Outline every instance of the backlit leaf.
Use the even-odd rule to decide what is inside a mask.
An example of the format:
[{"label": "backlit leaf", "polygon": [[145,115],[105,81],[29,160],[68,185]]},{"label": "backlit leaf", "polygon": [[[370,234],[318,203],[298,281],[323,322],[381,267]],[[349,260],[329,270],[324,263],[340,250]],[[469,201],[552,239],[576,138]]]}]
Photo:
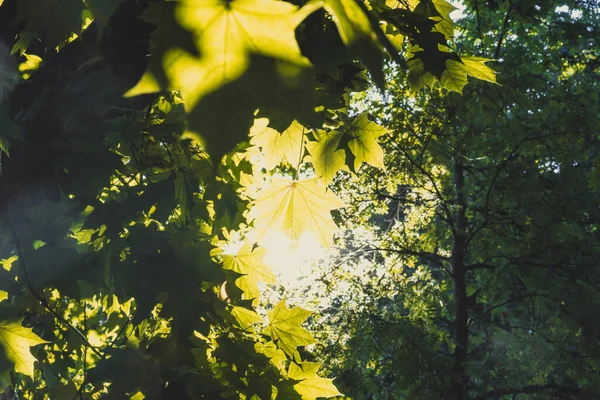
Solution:
[{"label": "backlit leaf", "polygon": [[246,330],[252,327],[253,325],[262,323],[263,322],[260,316],[254,311],[241,307],[234,306],[231,311],[231,313],[234,317],[242,329]]},{"label": "backlit leaf", "polygon": [[291,357],[298,357],[296,348],[299,346],[305,346],[315,342],[313,336],[305,329],[301,325],[311,313],[299,307],[287,309],[285,297],[276,305],[274,309],[268,312],[269,321],[269,325],[265,328],[264,333],[270,336],[280,349]]},{"label": "backlit leaf", "polygon": [[331,243],[333,233],[338,229],[331,217],[330,211],[337,208],[341,208],[343,204],[327,187],[320,183],[318,178],[296,181],[280,179],[274,179],[269,186],[260,193],[251,212],[254,219],[254,225],[259,243],[268,231],[281,232],[295,241],[306,231],[311,232],[320,243],[328,247]]},{"label": "backlit leaf", "polygon": [[486,66],[485,62],[492,60],[489,59],[478,57],[461,57],[462,61],[452,60],[446,60],[446,69],[442,74],[440,81],[443,86],[449,90],[458,92],[462,94],[462,90],[468,81],[467,76],[472,76],[479,79],[495,83],[496,82],[495,73],[492,69]]},{"label": "backlit leaf", "polygon": [[236,280],[236,284],[244,293],[246,299],[257,299],[260,294],[257,284],[258,282],[275,283],[275,277],[269,266],[262,261],[266,250],[259,247],[253,249],[252,245],[246,242],[239,250],[236,254],[229,254],[223,253],[221,256],[224,262],[223,267],[224,268],[244,275]]},{"label": "backlit leaf", "polygon": [[[299,9],[290,3],[270,0],[239,0],[233,1],[211,0],[184,0],[177,3],[175,17],[179,23],[193,34],[196,46],[200,54],[199,59],[181,50],[170,50],[163,59],[163,65],[171,87],[181,89],[185,97],[187,107],[191,108],[205,95],[242,76],[250,64],[251,55],[261,55],[300,65],[308,66],[309,62],[301,53],[295,37],[295,28],[315,7]],[[127,93],[131,96],[156,91],[160,88],[154,72],[148,71],[136,86]]]},{"label": "backlit leaf", "polygon": [[341,394],[330,379],[323,378],[317,375],[318,370],[321,364],[320,363],[308,362],[304,361],[301,366],[293,362],[289,365],[288,374],[289,378],[296,380],[300,380],[300,382],[295,384],[294,388],[301,394],[302,398],[306,400],[320,398],[327,398],[341,395]]},{"label": "backlit leaf", "polygon": [[358,171],[363,162],[365,162],[377,168],[384,168],[383,152],[377,141],[378,138],[387,132],[387,129],[369,120],[366,111],[355,118],[348,127],[347,133],[354,137],[347,145],[355,156],[354,166],[354,170]]},{"label": "backlit leaf", "polygon": [[[281,134],[274,129],[266,127],[257,134],[251,137],[251,144],[261,147],[265,158],[265,166],[268,171],[274,168],[284,159],[293,166],[297,167],[301,159],[304,152],[304,134],[306,129],[296,121],[293,121],[291,125]],[[253,131],[251,129],[251,136]]]},{"label": "backlit leaf", "polygon": [[337,149],[343,134],[338,131],[324,131],[320,130],[313,133],[317,141],[308,141],[307,148],[310,154],[306,160],[313,163],[316,175],[322,179],[325,185],[329,184],[333,179],[338,170],[347,169],[345,162],[346,155],[344,149]]},{"label": "backlit leaf", "polygon": [[15,318],[7,320],[0,321],[0,346],[3,350],[7,359],[14,364],[16,371],[29,376],[33,378],[35,357],[30,353],[30,347],[48,342],[43,340],[33,332],[31,328],[27,328],[22,325],[23,318]]}]

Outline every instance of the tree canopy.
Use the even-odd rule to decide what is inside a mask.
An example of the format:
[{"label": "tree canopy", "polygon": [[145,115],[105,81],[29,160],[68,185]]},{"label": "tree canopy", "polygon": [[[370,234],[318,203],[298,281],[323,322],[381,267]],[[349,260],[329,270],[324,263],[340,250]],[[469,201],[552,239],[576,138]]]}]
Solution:
[{"label": "tree canopy", "polygon": [[[485,399],[531,394],[532,398],[595,398],[598,385],[596,229],[598,209],[598,5],[543,3],[468,3],[457,24],[449,16],[456,8],[445,0],[288,0],[0,0],[0,382],[6,399],[311,399],[348,396],[352,398]],[[262,292],[278,280],[265,258],[273,234],[295,242],[306,236],[340,258],[319,264],[320,284],[313,281],[311,298],[324,301],[315,314],[285,296],[269,301]]]}]

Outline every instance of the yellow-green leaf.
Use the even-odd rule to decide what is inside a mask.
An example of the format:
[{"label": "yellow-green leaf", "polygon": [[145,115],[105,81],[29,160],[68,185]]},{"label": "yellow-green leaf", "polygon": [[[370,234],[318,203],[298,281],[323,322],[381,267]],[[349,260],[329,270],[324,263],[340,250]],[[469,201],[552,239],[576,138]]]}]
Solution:
[{"label": "yellow-green leaf", "polygon": [[[180,89],[186,100],[186,107],[193,108],[203,96],[242,76],[250,64],[252,55],[261,55],[307,67],[311,63],[302,54],[295,37],[295,28],[306,16],[314,11],[315,6],[299,9],[289,2],[269,0],[183,0],[177,3],[176,18],[181,25],[193,34],[200,59],[180,49],[173,49],[167,52],[162,61],[171,88]],[[147,71],[135,87],[125,95],[132,96],[139,94],[154,92],[160,89],[158,81],[151,71]]]},{"label": "yellow-green leaf", "polygon": [[261,147],[264,155],[265,166],[268,171],[274,168],[284,159],[293,166],[297,167],[301,161],[304,151],[304,136],[306,129],[298,121],[293,121],[291,125],[281,134],[272,128],[265,127],[261,129],[263,123],[259,122],[258,128],[251,129],[251,137],[250,144]]},{"label": "yellow-green leaf", "polygon": [[263,322],[261,318],[255,311],[247,309],[242,307],[234,306],[231,311],[231,313],[234,317],[242,329],[246,330],[252,327],[256,324],[259,324]]},{"label": "yellow-green leaf", "polygon": [[285,354],[281,349],[277,348],[274,342],[269,342],[265,344],[261,343],[255,343],[254,347],[256,351],[263,354],[268,357],[271,363],[276,367],[281,370],[282,369],[287,358]]},{"label": "yellow-green leaf", "polygon": [[308,141],[307,148],[310,154],[306,160],[312,163],[314,167],[316,175],[322,179],[325,185],[329,184],[333,179],[338,170],[347,169],[345,162],[346,155],[344,150],[337,148],[344,133],[337,131],[324,131],[320,130],[313,133],[317,141]]},{"label": "yellow-green leaf", "polygon": [[451,12],[458,9],[445,0],[431,0],[440,16],[432,19],[437,19],[441,22],[436,23],[436,30],[440,32],[449,38],[454,36],[454,24],[450,16]]},{"label": "yellow-green leaf", "polygon": [[1,290],[0,291],[0,302],[7,299],[8,297],[8,292]]},{"label": "yellow-green leaf", "polygon": [[451,91],[455,91],[462,94],[463,87],[468,83],[467,77],[467,73],[465,65],[462,62],[454,60],[446,60],[446,70],[444,70],[441,76],[440,81],[443,87]]},{"label": "yellow-green leaf", "polygon": [[301,381],[293,386],[302,397],[302,399],[309,400],[320,398],[327,398],[341,395],[341,394],[332,382],[332,379],[323,378],[317,375],[320,363],[308,362],[304,361],[300,366],[294,362],[290,363],[288,371],[288,378]]},{"label": "yellow-green leaf", "polygon": [[486,65],[484,64],[489,61],[493,61],[492,59],[470,56],[461,56],[461,59],[466,68],[467,74],[481,80],[490,81],[488,82],[496,83],[496,72]]},{"label": "yellow-green leaf", "polygon": [[31,328],[22,327],[23,318],[15,318],[7,320],[0,321],[0,345],[3,349],[6,357],[9,361],[13,363],[17,372],[27,375],[33,378],[34,370],[34,363],[36,360],[30,351],[30,347],[48,342],[43,340],[33,332]]},{"label": "yellow-green leaf", "polygon": [[303,328],[301,325],[311,313],[299,307],[287,309],[285,297],[278,303],[274,309],[268,312],[269,321],[269,325],[265,328],[264,333],[270,336],[280,349],[293,358],[299,358],[296,348],[299,346],[305,346],[316,342],[309,331]]},{"label": "yellow-green leaf", "polygon": [[295,181],[283,179],[274,179],[269,186],[261,191],[251,211],[258,241],[262,240],[267,232],[279,232],[296,241],[306,231],[311,232],[320,243],[327,247],[331,245],[333,233],[338,229],[331,216],[330,211],[334,209],[343,207],[343,203],[324,185],[317,178],[305,180]]},{"label": "yellow-green leaf", "polygon": [[351,46],[363,40],[371,38],[372,34],[371,24],[367,16],[354,0],[324,0],[324,8],[333,15],[336,16],[334,20],[339,30],[340,36],[345,44]]},{"label": "yellow-green leaf", "polygon": [[365,111],[354,119],[347,129],[347,133],[354,138],[347,144],[355,157],[354,166],[354,170],[358,171],[363,162],[365,162],[377,168],[384,168],[383,150],[377,142],[378,138],[388,132],[385,128],[369,120]]},{"label": "yellow-green leaf", "polygon": [[12,265],[17,259],[18,261],[18,256],[14,255],[6,259],[0,260],[0,264],[2,264],[2,267],[7,271],[11,271]]},{"label": "yellow-green leaf", "polygon": [[462,94],[462,90],[467,83],[467,76],[469,75],[479,79],[485,80],[496,84],[495,72],[490,68],[485,65],[485,62],[492,60],[486,58],[465,56],[461,58],[462,62],[455,60],[446,60],[446,69],[442,74],[440,81],[443,86],[449,90],[458,92]]},{"label": "yellow-green leaf", "polygon": [[220,255],[224,261],[223,268],[236,272],[244,275],[236,280],[236,285],[243,291],[244,295],[247,299],[258,299],[260,293],[257,282],[275,283],[275,277],[269,266],[262,261],[266,250],[260,247],[252,248],[252,245],[246,242],[236,254],[228,254],[224,253]]}]

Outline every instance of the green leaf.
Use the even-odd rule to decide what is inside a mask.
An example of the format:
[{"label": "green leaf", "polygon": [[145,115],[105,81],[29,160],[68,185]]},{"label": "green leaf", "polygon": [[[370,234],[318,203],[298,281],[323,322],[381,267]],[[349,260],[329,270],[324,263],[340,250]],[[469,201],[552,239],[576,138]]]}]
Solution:
[{"label": "green leaf", "polygon": [[461,59],[466,68],[467,74],[481,80],[490,81],[488,82],[496,83],[496,72],[484,64],[487,62],[495,60],[486,58],[470,56],[461,56]]},{"label": "green leaf", "polygon": [[[295,28],[316,7],[299,9],[291,3],[269,0],[241,0],[231,1],[211,0],[203,2],[192,0],[183,0],[177,3],[175,16],[180,25],[192,33],[201,58],[196,58],[184,51],[172,50],[166,53],[163,59],[163,65],[171,87],[182,90],[188,107],[194,107],[202,97],[224,85],[241,77],[248,68],[251,61],[251,55],[261,55],[300,65],[309,66],[309,61],[302,55],[295,37]],[[148,71],[135,86],[126,94],[130,96],[157,91],[160,87],[156,78],[156,72]]]},{"label": "green leaf", "polygon": [[313,336],[305,329],[301,325],[311,313],[299,307],[295,307],[289,310],[286,305],[286,299],[284,298],[276,305],[274,309],[268,312],[269,321],[269,325],[265,328],[264,333],[270,336],[280,349],[284,351],[289,356],[295,359],[299,359],[299,355],[296,349],[299,346],[305,346],[316,342]]},{"label": "green leaf", "polygon": [[320,243],[327,247],[331,245],[333,233],[338,229],[331,217],[330,210],[343,207],[343,203],[324,185],[317,178],[305,180],[296,181],[281,179],[273,179],[269,186],[261,191],[251,211],[258,242],[269,232],[279,232],[294,240],[299,239],[302,234],[307,231],[313,234]]},{"label": "green leaf", "polygon": [[23,55],[26,59],[26,61],[21,63],[18,68],[22,75],[23,79],[28,79],[40,66],[43,60],[39,56],[31,54],[24,53]]},{"label": "green leaf", "polygon": [[33,378],[35,357],[30,353],[30,347],[49,342],[42,339],[33,332],[31,328],[22,327],[23,318],[15,318],[7,320],[0,321],[0,346],[4,351],[6,357],[15,367],[16,372],[22,373]]},{"label": "green leaf", "polygon": [[317,141],[309,141],[306,146],[310,154],[306,160],[312,163],[315,170],[316,175],[321,178],[325,185],[329,184],[333,179],[338,170],[347,169],[345,162],[346,156],[344,149],[338,149],[339,143],[344,133],[337,131],[327,131],[319,130],[312,133]]},{"label": "green leaf", "polygon": [[[306,6],[300,9],[287,2],[268,0],[209,1],[202,4],[190,0],[178,3],[174,15],[181,25],[192,33],[199,56],[193,55],[179,35],[172,40],[169,30],[157,28],[161,35],[152,35],[151,47],[160,48],[160,62],[150,57],[148,69],[136,86],[127,92],[126,96],[155,92],[161,89],[176,89],[182,92],[188,117],[188,129],[195,134],[215,163],[219,163],[223,155],[234,149],[237,144],[247,139],[257,109],[273,109],[293,116],[304,124],[316,122],[315,107],[314,77],[308,59],[302,55],[295,38],[295,30],[298,24],[319,6]],[[177,25],[165,16],[167,26]]]},{"label": "green leaf", "polygon": [[259,282],[271,283],[275,283],[275,277],[269,266],[263,263],[263,258],[266,250],[259,247],[254,248],[250,243],[246,242],[235,254],[229,254],[225,253],[221,254],[224,263],[222,268],[236,272],[243,275],[236,280],[236,285],[244,292],[245,298],[257,301],[260,294],[257,283]]},{"label": "green leaf", "polygon": [[262,319],[255,311],[247,309],[243,307],[233,306],[231,312],[234,317],[242,329],[246,330],[252,327],[257,324],[261,324],[263,321]]},{"label": "green leaf", "polygon": [[334,21],[336,24],[342,40],[348,47],[350,52],[359,57],[369,69],[375,82],[380,88],[384,88],[384,79],[382,70],[383,66],[383,61],[381,49],[376,39],[376,35],[373,31],[369,17],[357,3],[356,0],[323,0],[325,9],[334,16]]},{"label": "green leaf", "polygon": [[301,366],[291,361],[288,371],[288,378],[301,381],[293,386],[304,399],[307,400],[321,398],[327,398],[341,395],[341,394],[332,382],[333,380],[320,377],[317,374],[319,368],[321,364],[320,363],[308,362],[304,361]]},{"label": "green leaf", "polygon": [[354,170],[358,171],[363,162],[365,162],[375,167],[384,169],[383,151],[377,142],[377,139],[388,132],[387,129],[373,122],[368,119],[368,113],[364,112],[355,118],[348,126],[346,132],[354,138],[347,145],[355,156],[354,165]]},{"label": "green leaf", "polygon": [[468,82],[467,77],[467,73],[465,65],[462,62],[454,60],[447,60],[446,63],[447,68],[442,74],[440,81],[443,87],[451,91],[455,91],[461,94],[464,87]]},{"label": "green leaf", "polygon": [[276,367],[281,370],[284,366],[284,364],[287,360],[285,353],[275,345],[275,343],[270,341],[265,344],[261,343],[255,343],[254,347],[256,351],[267,356],[272,364]]},{"label": "green leaf", "polygon": [[83,13],[86,9],[83,0],[20,0],[18,4],[18,10],[17,21],[26,21],[26,26],[24,31],[21,35],[32,33],[38,36],[44,35],[46,47],[52,49],[65,42],[73,33],[80,34],[84,22]]},{"label": "green leaf", "polygon": [[9,150],[10,144],[13,140],[24,141],[20,131],[21,131],[21,127],[13,122],[9,119],[5,117],[0,117],[0,150],[4,152],[10,156]]},{"label": "green leaf", "polygon": [[432,2],[440,16],[441,17],[432,17],[432,19],[440,21],[436,25],[436,30],[442,33],[447,37],[450,38],[454,36],[454,24],[449,14],[458,8],[455,7],[445,0],[432,0]]},{"label": "green leaf", "polygon": [[109,22],[110,18],[114,12],[125,0],[84,0],[84,2],[87,7],[92,13],[95,22],[99,27],[101,33],[103,28],[107,26]]},{"label": "green leaf", "polygon": [[442,74],[440,81],[443,86],[449,90],[458,92],[462,94],[462,90],[467,83],[467,76],[469,75],[479,79],[491,82],[496,84],[495,72],[490,68],[485,65],[485,62],[492,60],[479,57],[461,57],[462,61],[450,60],[446,60],[446,69]]},{"label": "green leaf", "polygon": [[[302,158],[304,151],[304,137],[306,129],[302,125],[295,121],[281,134],[275,130],[267,127],[261,128],[264,124],[264,121],[258,121],[258,127],[251,129],[251,144],[261,147],[264,155],[265,166],[267,170],[271,170],[281,163],[284,159],[294,167],[298,166]],[[259,120],[266,120],[262,118]]]}]

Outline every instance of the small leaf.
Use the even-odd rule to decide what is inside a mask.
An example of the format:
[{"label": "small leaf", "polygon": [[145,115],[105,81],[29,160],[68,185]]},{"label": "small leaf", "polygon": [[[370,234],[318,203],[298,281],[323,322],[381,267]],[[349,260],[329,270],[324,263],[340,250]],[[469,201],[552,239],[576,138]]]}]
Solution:
[{"label": "small leaf", "polygon": [[265,328],[264,333],[270,336],[276,343],[278,347],[291,357],[295,358],[299,358],[296,348],[299,346],[305,346],[316,342],[313,336],[305,329],[301,325],[311,313],[311,312],[298,307],[292,309],[288,309],[285,303],[285,298],[278,303],[274,309],[268,312],[269,321],[269,325]]},{"label": "small leaf", "polygon": [[348,127],[347,133],[355,138],[347,144],[355,157],[354,166],[354,170],[358,171],[363,162],[365,162],[375,167],[384,169],[383,151],[377,142],[378,138],[388,132],[387,129],[369,120],[366,111],[355,118]]},{"label": "small leaf", "polygon": [[33,378],[35,357],[30,353],[30,347],[49,342],[42,339],[33,332],[31,328],[22,327],[23,318],[15,318],[7,320],[0,321],[0,345],[4,350],[7,359],[14,364],[16,372],[25,374]]},{"label": "small leaf", "polygon": [[332,382],[332,379],[323,378],[318,376],[317,373],[321,363],[308,362],[304,361],[301,366],[293,362],[289,365],[288,374],[289,378],[295,380],[301,381],[293,386],[301,395],[303,399],[307,400],[321,398],[327,398],[341,395],[341,394]]},{"label": "small leaf", "polygon": [[234,317],[242,329],[246,330],[252,327],[253,325],[262,323],[263,321],[262,319],[256,312],[242,307],[234,306],[231,311],[231,313]]},{"label": "small leaf", "polygon": [[271,363],[276,367],[281,370],[287,358],[284,352],[276,346],[274,342],[269,342],[265,344],[261,343],[255,343],[254,347],[256,351],[263,354],[268,357]]},{"label": "small leaf", "polygon": [[266,250],[259,247],[253,249],[252,245],[246,241],[236,254],[229,254],[223,253],[221,256],[224,262],[223,268],[236,272],[243,275],[236,280],[236,284],[244,293],[246,299],[258,299],[260,293],[257,282],[275,283],[275,277],[269,266],[262,261]]},{"label": "small leaf", "polygon": [[462,90],[467,83],[467,76],[469,75],[479,79],[491,82],[496,83],[495,71],[485,65],[485,62],[493,60],[479,57],[470,57],[466,56],[461,58],[462,61],[452,60],[446,60],[446,69],[442,74],[440,81],[443,86],[449,90],[458,92],[462,94]]},{"label": "small leaf", "polygon": [[[262,129],[255,128],[251,130],[251,135],[258,130],[258,133],[251,136],[250,143],[254,145],[262,148],[265,159],[265,166],[267,170],[271,170],[281,163],[284,159],[293,166],[297,167],[301,160],[304,152],[304,136],[306,129],[296,121],[293,121],[291,125],[281,134],[272,128],[265,127]],[[261,121],[259,126],[262,126]]]},{"label": "small leaf", "polygon": [[329,184],[333,179],[338,170],[347,169],[345,162],[346,155],[344,149],[337,149],[343,134],[337,131],[322,131],[320,130],[313,133],[317,141],[308,141],[307,148],[310,154],[306,160],[312,163],[314,167],[316,175],[322,179],[325,185]]},{"label": "small leaf", "polygon": [[486,58],[470,56],[461,56],[461,59],[465,66],[467,74],[481,80],[490,81],[488,82],[496,83],[496,72],[484,64],[487,62],[495,60]]}]

